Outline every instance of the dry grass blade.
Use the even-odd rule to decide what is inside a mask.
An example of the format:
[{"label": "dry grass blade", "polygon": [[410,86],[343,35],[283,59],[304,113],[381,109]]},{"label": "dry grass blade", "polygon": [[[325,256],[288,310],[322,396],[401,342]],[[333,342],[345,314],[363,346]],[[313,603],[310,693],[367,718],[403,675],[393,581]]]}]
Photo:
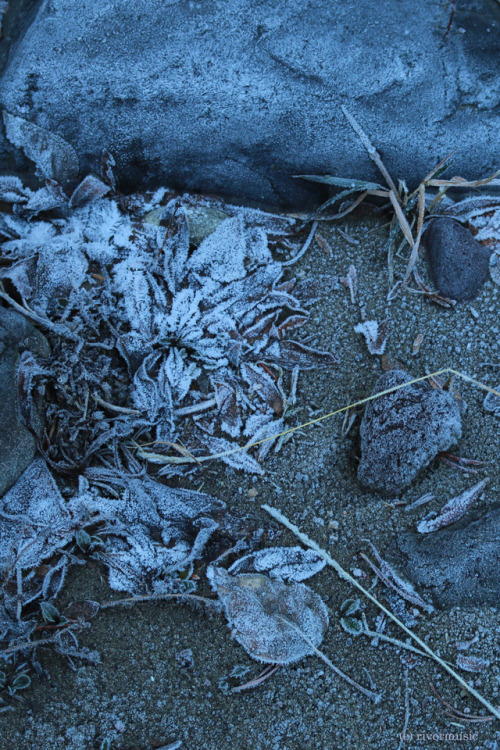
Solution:
[{"label": "dry grass blade", "polygon": [[404,235],[411,247],[413,248],[414,244],[414,241],[411,229],[400,205],[397,199],[397,195],[391,190],[389,193],[389,198],[392,205],[395,211],[398,220]]},{"label": "dry grass blade", "polygon": [[406,284],[416,264],[419,250],[423,227],[425,212],[425,188],[423,183],[419,186],[418,195],[418,210],[417,233],[416,239],[413,245],[409,260],[403,279],[403,285],[407,285]]},{"label": "dry grass blade", "polygon": [[[367,697],[375,704],[378,704],[381,700],[382,696],[379,694],[362,686],[351,678],[341,670],[321,651],[314,644],[299,627],[284,617],[279,616],[280,619],[287,623],[287,625],[297,632],[297,633],[309,646],[313,652],[327,664],[330,668],[350,685]],[[263,507],[267,509],[266,506],[261,506]]]},{"label": "dry grass blade", "polygon": [[274,518],[288,529],[307,546],[312,549],[326,561],[328,565],[334,569],[341,579],[345,580],[355,587],[382,611],[415,642],[435,661],[453,677],[464,689],[472,695],[488,709],[494,717],[500,720],[500,711],[472,687],[442,659],[420,638],[411,630],[373,595],[368,591],[333,558],[315,542],[300,530],[297,526],[293,524],[278,510],[265,504],[260,506]]},{"label": "dry grass blade", "polygon": [[457,376],[489,393],[500,397],[500,392],[462,373],[451,368],[445,368],[433,372],[360,400],[352,404],[348,404],[314,419],[283,431],[229,450],[210,455],[196,457],[168,456],[144,451],[144,445],[132,444],[140,456],[154,463],[164,464],[171,463],[179,464],[194,463],[199,463],[218,459],[238,453],[260,445],[268,441],[286,436],[354,408],[365,404],[408,386],[446,374],[451,374]]},{"label": "dry grass blade", "polygon": [[398,195],[398,191],[380,156],[367,135],[353,116],[344,105],[341,109],[348,120],[351,126],[357,134],[370,157],[374,162],[376,164],[391,190],[393,191],[395,195]]},{"label": "dry grass blade", "polygon": [[491,175],[490,177],[473,181],[468,181],[463,178],[458,177],[454,177],[448,180],[432,179],[428,181],[427,185],[431,187],[460,187],[462,188],[479,187],[487,185],[494,186],[500,186],[500,181],[495,178],[500,174],[500,170]]}]

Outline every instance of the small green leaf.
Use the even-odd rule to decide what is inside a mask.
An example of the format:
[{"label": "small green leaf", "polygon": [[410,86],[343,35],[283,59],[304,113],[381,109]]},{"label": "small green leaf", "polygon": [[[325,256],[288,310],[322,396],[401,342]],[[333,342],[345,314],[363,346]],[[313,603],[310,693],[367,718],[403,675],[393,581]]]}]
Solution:
[{"label": "small green leaf", "polygon": [[13,691],[23,690],[29,687],[31,683],[30,677],[27,674],[23,673],[17,676],[12,682],[11,687]]},{"label": "small green leaf", "polygon": [[100,750],[110,750],[111,746],[111,741],[108,739],[104,739],[101,744],[100,746]]},{"label": "small green leaf", "polygon": [[342,615],[349,616],[354,614],[361,609],[361,603],[359,599],[346,599],[340,607],[340,612]]},{"label": "small green leaf", "polygon": [[363,627],[361,621],[353,617],[343,617],[340,622],[343,629],[350,634],[356,636],[362,633]]},{"label": "small green leaf", "polygon": [[5,672],[1,671],[0,672],[0,689],[5,687],[7,678]]},{"label": "small green leaf", "polygon": [[91,537],[86,531],[82,529],[78,529],[75,534],[75,539],[77,544],[80,549],[84,552],[88,551],[91,545],[92,541]]},{"label": "small green leaf", "polygon": [[55,623],[59,623],[62,617],[59,612],[55,606],[49,602],[41,602],[40,606],[42,613],[43,618],[46,622]]}]

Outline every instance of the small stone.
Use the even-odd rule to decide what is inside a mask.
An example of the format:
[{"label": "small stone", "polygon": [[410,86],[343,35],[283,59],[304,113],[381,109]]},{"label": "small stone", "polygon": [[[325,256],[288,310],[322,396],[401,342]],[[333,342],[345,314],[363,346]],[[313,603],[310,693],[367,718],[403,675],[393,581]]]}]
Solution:
[{"label": "small stone", "polygon": [[441,607],[498,605],[500,598],[500,548],[498,542],[498,530],[500,526],[500,508],[497,507],[485,513],[480,517],[473,520],[463,519],[450,527],[425,536],[414,533],[401,534],[397,540],[398,551],[393,550],[391,554],[393,561],[403,567],[408,577],[417,585],[427,587],[435,604]]},{"label": "small stone", "polygon": [[459,223],[449,218],[436,218],[430,223],[423,236],[423,243],[426,247],[432,278],[440,294],[457,301],[465,301],[474,299],[488,278],[491,250],[477,242],[469,231]]},{"label": "small stone", "polygon": [[[369,402],[366,408],[360,429],[361,441],[361,458],[358,469],[358,478],[363,485],[372,490],[394,495],[411,483],[421,469],[427,465],[441,451],[446,450],[461,438],[461,412],[459,404],[450,392],[439,389],[432,389],[426,382],[421,381]],[[375,394],[412,380],[412,376],[402,370],[390,370],[379,378],[373,390]]]},{"label": "small stone", "polygon": [[[22,422],[19,415],[16,375],[20,354],[26,349],[43,358],[50,355],[50,347],[44,336],[24,317],[15,311],[0,308],[0,423],[1,427],[0,442],[0,497],[13,485],[34,459],[36,448],[35,439]],[[34,405],[40,436],[43,428],[42,411],[40,402]]]}]

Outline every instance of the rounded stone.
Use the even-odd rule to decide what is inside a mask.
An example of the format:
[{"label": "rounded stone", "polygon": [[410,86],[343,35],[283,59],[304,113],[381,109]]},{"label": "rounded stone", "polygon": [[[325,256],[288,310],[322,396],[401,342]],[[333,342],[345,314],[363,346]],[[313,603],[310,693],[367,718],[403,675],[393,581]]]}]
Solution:
[{"label": "rounded stone", "polygon": [[483,285],[488,280],[491,250],[477,242],[472,235],[463,225],[452,219],[445,217],[433,219],[423,235],[423,242],[427,250],[427,255],[432,278],[440,294],[457,301],[467,301],[475,298]]}]

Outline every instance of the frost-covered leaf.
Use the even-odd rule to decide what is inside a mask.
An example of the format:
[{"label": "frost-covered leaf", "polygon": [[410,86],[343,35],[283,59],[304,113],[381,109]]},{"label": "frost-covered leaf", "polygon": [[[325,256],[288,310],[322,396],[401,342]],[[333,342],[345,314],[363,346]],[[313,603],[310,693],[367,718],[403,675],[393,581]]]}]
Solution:
[{"label": "frost-covered leaf", "polygon": [[249,455],[247,451],[238,448],[238,446],[222,438],[212,437],[208,436],[203,439],[209,450],[211,455],[220,455],[220,460],[234,468],[260,475],[264,475],[264,471],[256,459]]},{"label": "frost-covered leaf", "polygon": [[28,158],[35,162],[38,173],[44,177],[63,182],[74,178],[79,170],[78,156],[72,146],[59,136],[21,118],[4,111],[3,116],[7,138],[15,146],[22,149]]},{"label": "frost-covered leaf", "polygon": [[144,336],[152,333],[153,311],[151,289],[144,259],[137,253],[133,253],[114,267],[114,288],[123,295],[125,312],[132,329],[141,332]]},{"label": "frost-covered leaf", "polygon": [[190,238],[190,229],[184,206],[176,201],[171,201],[162,212],[162,215],[169,216],[170,220],[169,227],[158,233],[158,244],[163,254],[163,274],[166,282],[172,294],[177,292],[187,272],[187,260],[189,252]]},{"label": "frost-covered leaf", "polygon": [[213,384],[215,397],[217,405],[221,418],[221,429],[234,438],[240,435],[242,426],[241,411],[237,398],[237,394],[235,388],[229,383],[215,381]]},{"label": "frost-covered leaf", "polygon": [[257,450],[257,458],[262,461],[269,452],[284,429],[285,425],[283,419],[273,419],[271,415],[268,413],[252,415],[247,421],[244,432],[249,438],[251,444],[259,443]]},{"label": "frost-covered leaf", "polygon": [[270,375],[268,369],[263,363],[254,364],[246,363],[241,366],[241,372],[243,377],[250,387],[250,394],[254,394],[268,406],[278,416],[282,415],[284,410],[285,398],[283,391],[277,382]]},{"label": "frost-covered leaf", "polygon": [[31,190],[25,188],[22,182],[18,177],[12,176],[0,176],[0,201],[13,204],[22,204],[27,202],[31,194]]},{"label": "frost-covered leaf", "polygon": [[358,619],[354,617],[350,616],[345,616],[341,618],[340,623],[342,627],[345,631],[351,635],[357,636],[363,632],[363,627],[362,622]]},{"label": "frost-covered leaf", "polygon": [[24,569],[36,567],[40,562],[48,558],[57,550],[65,546],[72,537],[71,518],[58,488],[43,459],[37,457],[21,476],[17,482],[0,500],[0,567],[12,565]]},{"label": "frost-covered leaf", "polygon": [[154,352],[146,358],[136,372],[133,379],[132,396],[135,407],[140,411],[148,415],[150,421],[154,422],[157,416],[161,403],[161,399],[158,386],[158,381],[150,375],[149,370],[153,368],[157,362],[160,355],[158,352]]},{"label": "frost-covered leaf", "polygon": [[69,208],[71,209],[79,207],[97,200],[109,192],[110,186],[103,183],[100,179],[93,175],[87,175],[75,189],[72,194],[69,200]]},{"label": "frost-covered leaf", "polygon": [[328,612],[321,598],[304,584],[296,583],[287,584],[260,574],[244,574],[233,576],[222,569],[212,567],[206,572],[212,585],[222,602],[227,619],[236,639],[255,660],[278,664],[289,664],[314,653],[302,634],[316,647],[320,646],[328,625]]},{"label": "frost-covered leaf", "polygon": [[313,348],[296,341],[290,340],[284,340],[279,343],[279,348],[275,354],[274,350],[269,349],[270,359],[285,368],[292,369],[297,365],[302,369],[310,369],[328,367],[334,366],[337,362],[333,354],[326,351]]},{"label": "frost-covered leaf", "polygon": [[247,249],[244,231],[244,226],[241,215],[228,219],[221,223],[212,234],[207,237],[194,252],[189,261],[189,267],[192,271],[203,272],[211,278],[220,282],[228,282],[244,278],[246,274],[245,267],[245,261]]},{"label": "frost-covered leaf", "polygon": [[168,381],[172,390],[172,394],[176,403],[180,403],[188,393],[192,383],[201,373],[201,369],[193,362],[187,364],[180,350],[173,346],[168,355],[167,359],[163,361],[161,368],[164,372],[164,375]]},{"label": "frost-covered leaf", "polygon": [[88,268],[88,262],[82,250],[63,235],[53,239],[51,243],[39,249],[36,271],[36,288],[31,298],[31,302],[34,309],[44,314],[50,309],[54,308],[57,303],[57,298],[67,298],[72,290],[78,290],[86,279]]},{"label": "frost-covered leaf", "polygon": [[459,668],[467,672],[478,673],[483,671],[490,666],[490,661],[487,659],[470,655],[459,654],[456,659],[456,663]]},{"label": "frost-covered leaf", "polygon": [[88,494],[74,501],[77,507],[83,506],[88,513],[98,513],[114,520],[108,531],[103,552],[96,553],[109,568],[109,583],[113,588],[134,593],[150,593],[168,590],[175,578],[169,578],[174,572],[189,569],[194,560],[202,556],[205,545],[219,525],[218,519],[222,519],[225,507],[223,502],[206,494],[188,490],[170,488],[145,476],[139,479],[109,475],[109,480],[114,482],[126,492],[126,496],[118,500],[113,500]]},{"label": "frost-covered leaf", "polygon": [[373,355],[381,355],[385,352],[387,341],[387,320],[379,324],[374,320],[369,320],[358,324],[354,328],[355,332],[362,334],[365,338],[369,353]]},{"label": "frost-covered leaf", "polygon": [[300,582],[311,577],[324,568],[326,563],[318,554],[311,550],[306,550],[298,547],[271,547],[256,552],[239,559],[227,571],[233,575],[247,573],[261,573],[269,575],[271,578],[286,581]]},{"label": "frost-covered leaf", "polygon": [[[73,224],[77,224],[79,230],[87,241],[86,253],[94,259],[108,262],[120,256],[119,249],[131,249],[131,237],[133,229],[130,217],[120,211],[115,200],[102,198],[94,202],[88,203],[73,213],[74,219]],[[135,250],[136,258],[139,254]]]},{"label": "frost-covered leaf", "polygon": [[54,181],[47,180],[45,186],[34,192],[25,205],[24,209],[32,215],[36,215],[42,212],[47,211],[64,206],[67,202],[67,198],[59,184]]},{"label": "frost-covered leaf", "polygon": [[[486,411],[490,412],[497,416],[500,416],[500,396],[493,393],[488,393],[483,402],[483,405]],[[496,391],[500,392],[500,383],[495,388]]]},{"label": "frost-covered leaf", "polygon": [[482,494],[489,480],[485,479],[464,492],[448,501],[436,518],[422,520],[417,527],[418,532],[424,534],[433,532],[443,527],[451,524],[460,519],[471,506]]}]

